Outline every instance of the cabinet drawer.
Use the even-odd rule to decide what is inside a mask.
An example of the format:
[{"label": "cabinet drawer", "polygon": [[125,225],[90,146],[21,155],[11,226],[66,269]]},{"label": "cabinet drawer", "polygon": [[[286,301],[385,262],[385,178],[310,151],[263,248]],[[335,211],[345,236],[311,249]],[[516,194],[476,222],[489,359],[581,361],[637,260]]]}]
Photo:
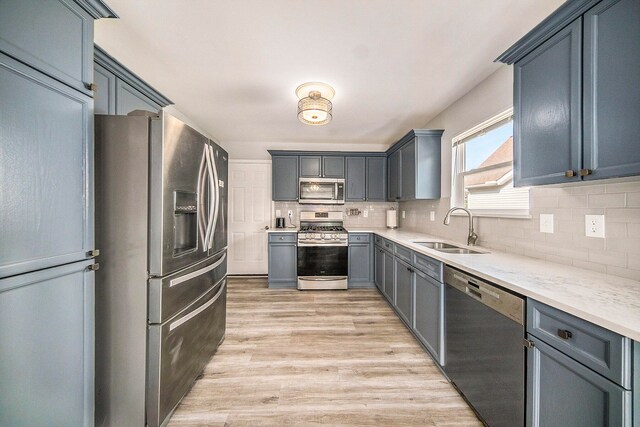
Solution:
[{"label": "cabinet drawer", "polygon": [[382,239],[382,245],[383,249],[391,253],[393,253],[394,249],[394,243],[385,239]]},{"label": "cabinet drawer", "polygon": [[412,264],[418,269],[433,278],[440,282],[444,281],[443,280],[443,263],[427,256],[414,252],[413,253],[413,260]]},{"label": "cabinet drawer", "polygon": [[369,243],[370,241],[370,234],[366,233],[361,233],[357,234],[353,233],[349,233],[349,242],[352,243]]},{"label": "cabinet drawer", "polygon": [[394,255],[399,258],[407,262],[407,263],[411,263],[412,261],[412,251],[402,246],[396,244],[394,250]]},{"label": "cabinet drawer", "polygon": [[7,0],[2,3],[2,13],[0,13],[0,49],[15,58],[84,93],[91,95],[91,91],[84,86],[93,82],[93,18],[78,5],[70,1]]},{"label": "cabinet drawer", "polygon": [[377,235],[376,234],[374,238],[375,240],[375,244],[378,246],[383,247],[383,243],[384,239],[381,237]]},{"label": "cabinet drawer", "polygon": [[627,389],[631,388],[631,340],[611,331],[536,301],[529,299],[527,310],[527,331],[581,363]]},{"label": "cabinet drawer", "polygon": [[270,233],[269,236],[269,242],[272,243],[295,243],[297,240],[297,234],[295,233]]}]

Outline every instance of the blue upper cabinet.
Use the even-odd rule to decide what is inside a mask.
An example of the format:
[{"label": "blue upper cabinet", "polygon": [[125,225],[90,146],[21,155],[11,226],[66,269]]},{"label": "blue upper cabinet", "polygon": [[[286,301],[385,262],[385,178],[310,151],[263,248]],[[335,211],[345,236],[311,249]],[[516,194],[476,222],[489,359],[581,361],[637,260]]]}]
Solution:
[{"label": "blue upper cabinet", "polygon": [[92,95],[91,86],[94,82],[91,60],[93,53],[93,18],[117,16],[106,5],[98,1],[78,1],[50,0],[46,1],[32,0],[3,0],[0,16],[0,50],[7,54],[88,95]]},{"label": "blue upper cabinet", "polygon": [[388,150],[388,171],[387,184],[389,201],[401,201],[427,199],[440,199],[441,183],[441,137],[444,130],[427,130],[413,129]]},{"label": "blue upper cabinet", "polygon": [[298,201],[298,176],[299,156],[288,156],[272,155],[272,200],[277,201]]},{"label": "blue upper cabinet", "polygon": [[514,178],[516,186],[522,186],[580,180],[578,173],[581,163],[581,35],[582,31],[581,18],[577,18],[570,26],[565,28],[514,65],[514,109],[515,115]]},{"label": "blue upper cabinet", "polygon": [[345,178],[345,160],[344,156],[336,155],[317,155],[300,155],[300,177],[317,178],[315,177],[334,178]]},{"label": "blue upper cabinet", "polygon": [[370,156],[366,158],[366,199],[369,201],[386,201],[387,168],[387,164],[386,157],[383,156],[375,157]]},{"label": "blue upper cabinet", "polygon": [[640,132],[640,0],[605,0],[584,14],[584,52],[583,56],[584,72],[584,159],[585,179],[596,179],[640,174],[640,147],[638,143]]},{"label": "blue upper cabinet", "polygon": [[3,242],[0,246],[0,278],[88,258],[87,252],[93,248],[93,140],[92,136],[93,98],[0,53],[0,85],[2,92],[0,107],[0,173],[2,209],[0,209],[0,233]]},{"label": "blue upper cabinet", "polygon": [[135,110],[142,110],[156,112],[162,108],[173,103],[173,102],[132,72],[122,64],[96,45],[94,70],[95,80],[95,114],[110,114],[125,115]]},{"label": "blue upper cabinet", "polygon": [[346,194],[345,201],[362,201],[366,200],[366,177],[367,173],[366,164],[366,157],[358,156],[360,157],[346,157]]},{"label": "blue upper cabinet", "polygon": [[514,65],[514,182],[516,186],[548,184],[636,175],[640,175],[640,151],[637,147],[637,136],[640,132],[640,92],[637,85],[640,80],[640,50],[637,43],[640,38],[640,3],[636,0],[575,0],[566,3],[496,60]]}]

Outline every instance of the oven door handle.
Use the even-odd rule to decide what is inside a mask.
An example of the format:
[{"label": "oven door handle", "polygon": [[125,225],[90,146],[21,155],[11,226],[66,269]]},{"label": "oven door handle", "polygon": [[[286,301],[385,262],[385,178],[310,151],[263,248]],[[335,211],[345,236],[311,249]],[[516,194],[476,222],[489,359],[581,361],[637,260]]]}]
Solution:
[{"label": "oven door handle", "polygon": [[348,276],[329,276],[325,277],[313,276],[298,276],[298,280],[299,279],[307,281],[333,281]]},{"label": "oven door handle", "polygon": [[308,243],[298,242],[297,245],[299,247],[348,247],[348,243]]}]

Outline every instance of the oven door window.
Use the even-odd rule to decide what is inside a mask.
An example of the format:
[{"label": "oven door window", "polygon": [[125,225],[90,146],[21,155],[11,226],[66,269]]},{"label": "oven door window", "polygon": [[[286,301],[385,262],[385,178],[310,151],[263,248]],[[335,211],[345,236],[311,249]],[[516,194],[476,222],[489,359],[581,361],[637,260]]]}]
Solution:
[{"label": "oven door window", "polygon": [[336,199],[336,187],[335,183],[307,182],[303,182],[305,183],[300,183],[300,199],[321,200],[332,200]]},{"label": "oven door window", "polygon": [[299,246],[297,260],[297,276],[348,276],[348,246]]}]

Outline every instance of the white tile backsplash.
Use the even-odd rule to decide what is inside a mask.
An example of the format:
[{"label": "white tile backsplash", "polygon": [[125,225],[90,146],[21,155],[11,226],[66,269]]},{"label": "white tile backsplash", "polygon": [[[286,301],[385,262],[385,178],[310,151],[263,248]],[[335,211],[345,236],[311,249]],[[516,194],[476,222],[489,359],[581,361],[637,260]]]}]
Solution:
[{"label": "white tile backsplash", "polygon": [[[589,185],[584,184],[567,187],[532,187],[530,195],[531,218],[520,219],[477,217],[474,224],[479,237],[478,244],[493,249],[606,273],[640,281],[640,179],[631,181]],[[450,226],[443,226],[443,219],[450,206],[450,198],[444,198],[436,201],[423,201],[401,202],[398,209],[406,211],[406,219],[399,219],[401,228],[424,232],[461,243],[466,243],[468,217],[453,216]],[[606,238],[591,238],[585,236],[585,215],[605,215]],[[540,232],[540,214],[554,214],[554,234]],[[429,211],[436,211],[436,221],[428,221]]]}]

